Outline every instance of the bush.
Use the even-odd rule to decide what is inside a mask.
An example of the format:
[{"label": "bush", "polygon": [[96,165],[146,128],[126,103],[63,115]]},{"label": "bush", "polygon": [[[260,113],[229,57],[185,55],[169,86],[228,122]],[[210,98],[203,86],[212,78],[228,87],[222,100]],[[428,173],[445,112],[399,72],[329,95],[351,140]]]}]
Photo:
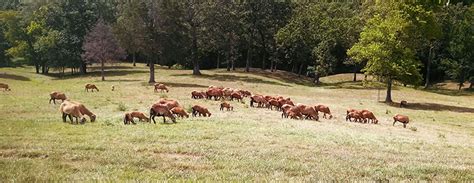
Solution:
[{"label": "bush", "polygon": [[410,130],[415,131],[417,131],[417,128],[415,127],[410,127]]},{"label": "bush", "polygon": [[120,111],[126,111],[127,109],[127,108],[123,102],[120,102],[118,105],[117,109]]},{"label": "bush", "polygon": [[185,70],[186,69],[183,65],[179,64],[173,64],[175,65],[171,66],[171,69],[180,70]]}]

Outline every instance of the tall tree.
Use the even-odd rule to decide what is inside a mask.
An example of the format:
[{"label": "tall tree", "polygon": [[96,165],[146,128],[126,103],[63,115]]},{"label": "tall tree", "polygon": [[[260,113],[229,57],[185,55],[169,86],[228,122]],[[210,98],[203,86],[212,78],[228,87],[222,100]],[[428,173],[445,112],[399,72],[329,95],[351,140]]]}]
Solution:
[{"label": "tall tree", "polygon": [[95,25],[91,30],[86,36],[83,48],[85,52],[82,56],[84,60],[92,62],[99,62],[101,65],[101,73],[102,81],[105,81],[104,68],[106,62],[112,62],[118,59],[122,59],[125,55],[125,51],[120,47],[118,42],[115,38],[113,34],[110,26],[105,23],[103,19],[99,19]]},{"label": "tall tree", "polygon": [[403,83],[412,84],[416,84],[421,80],[421,76],[419,72],[419,61],[416,60],[413,46],[410,41],[413,37],[410,31],[414,24],[408,19],[406,14],[398,8],[405,6],[396,3],[389,11],[386,16],[377,15],[369,20],[363,31],[359,40],[349,51],[349,55],[359,62],[367,59],[367,64],[363,70],[367,74],[378,76],[387,83],[387,92],[385,102],[392,102],[391,90],[393,81],[397,80]]}]

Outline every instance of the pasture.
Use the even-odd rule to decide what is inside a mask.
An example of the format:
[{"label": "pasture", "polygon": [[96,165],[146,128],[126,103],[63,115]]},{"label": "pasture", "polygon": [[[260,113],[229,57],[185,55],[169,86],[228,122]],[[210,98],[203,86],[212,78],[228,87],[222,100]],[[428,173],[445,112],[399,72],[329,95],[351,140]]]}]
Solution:
[{"label": "pasture", "polygon": [[[329,180],[425,180],[474,181],[474,94],[470,92],[450,92],[443,90],[433,90],[427,91],[395,86],[393,94],[394,101],[407,100],[410,107],[404,108],[377,102],[378,89],[362,87],[362,82],[351,82],[352,74],[331,76],[322,79],[323,84],[318,87],[311,86],[309,82],[281,72],[274,74],[263,73],[227,72],[223,70],[204,70],[202,76],[192,76],[190,70],[171,70],[159,68],[156,72],[156,81],[169,86],[169,93],[153,92],[153,86],[148,84],[148,71],[146,66],[140,64],[135,68],[128,64],[121,64],[106,73],[106,81],[100,81],[99,71],[83,76],[61,78],[34,74],[33,68],[1,68],[0,73],[0,82],[9,84],[12,91],[0,93],[0,181],[4,181],[107,180],[237,180],[257,181],[270,180],[294,181]],[[281,112],[249,107],[249,98],[245,98],[243,103],[230,101],[235,111],[219,111],[220,100],[191,99],[191,90],[206,90],[209,85],[246,89],[255,94],[288,96],[297,103],[328,105],[335,118],[330,120],[320,118],[320,121],[281,119]],[[124,112],[138,110],[148,115],[150,106],[161,98],[176,99],[187,111],[194,104],[206,106],[212,114],[211,118],[197,117],[177,120],[176,124],[163,124],[161,118],[157,118],[157,124],[140,122],[136,125],[123,125]],[[64,92],[68,98],[81,102],[97,115],[97,122],[77,126],[62,122],[58,104],[48,104],[49,94],[52,90]],[[367,109],[373,111],[379,120],[379,124],[368,124],[345,122],[346,108]],[[392,127],[392,116],[398,113],[408,115],[411,120],[406,129],[399,123]],[[85,83],[95,83],[100,92],[84,92]],[[383,100],[385,89],[380,91],[380,100]],[[115,85],[115,91],[111,91],[111,85]]]}]

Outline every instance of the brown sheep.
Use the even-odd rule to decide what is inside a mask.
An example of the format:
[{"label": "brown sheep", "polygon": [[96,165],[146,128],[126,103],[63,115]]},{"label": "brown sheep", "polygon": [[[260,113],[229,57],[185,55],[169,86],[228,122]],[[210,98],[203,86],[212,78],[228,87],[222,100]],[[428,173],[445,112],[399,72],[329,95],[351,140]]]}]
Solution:
[{"label": "brown sheep", "polygon": [[220,104],[220,110],[223,111],[225,107],[227,110],[227,111],[232,110],[233,112],[233,107],[228,103],[226,102],[224,102]]},{"label": "brown sheep", "polygon": [[258,104],[257,107],[262,107],[266,106],[267,102],[268,103],[262,95],[254,95],[249,98],[251,98],[250,105],[252,107],[254,107],[254,105],[252,104],[256,103]]},{"label": "brown sheep", "polygon": [[234,91],[234,89],[230,88],[225,88],[221,91],[223,91],[223,96],[226,98],[231,98],[231,95]]},{"label": "brown sheep", "polygon": [[353,112],[349,112],[346,117],[346,122],[348,119],[351,123],[353,118],[354,120],[354,122],[362,122],[362,118],[361,114],[357,111],[351,111]]},{"label": "brown sheep", "polygon": [[407,107],[408,105],[407,101],[401,101],[400,104],[400,108]]},{"label": "brown sheep", "polygon": [[206,92],[207,99],[212,99],[213,96],[215,100],[217,100],[223,97],[223,91],[220,89],[216,88],[212,88],[207,91]]},{"label": "brown sheep", "polygon": [[283,117],[288,118],[288,114],[289,110],[292,106],[288,104],[283,104],[285,105],[281,106],[282,114],[282,119]]},{"label": "brown sheep", "polygon": [[409,122],[409,117],[404,115],[398,114],[397,114],[392,118],[394,119],[393,126],[394,126],[397,121],[403,123],[403,127],[406,128],[406,126]]},{"label": "brown sheep", "polygon": [[169,108],[167,109],[171,109],[175,107],[179,107],[180,106],[178,102],[176,100],[168,99],[161,99],[161,100],[157,102],[157,103],[165,105]]},{"label": "brown sheep", "polygon": [[10,89],[8,84],[2,83],[0,83],[0,88],[4,89],[4,91],[11,91],[11,89]]},{"label": "brown sheep", "polygon": [[305,115],[306,117],[306,119],[315,119],[317,121],[319,120],[318,111],[313,107],[309,106],[305,106],[305,107],[301,109],[301,114]]},{"label": "brown sheep", "polygon": [[166,104],[164,104],[156,103],[152,105],[150,109],[150,117],[153,121],[155,125],[156,123],[156,122],[154,118],[157,116],[162,116],[163,118],[163,123],[166,123],[166,118],[164,117],[167,117],[171,119],[173,123],[176,123],[176,121],[175,117],[170,110]]},{"label": "brown sheep", "polygon": [[372,112],[363,110],[361,114],[362,114],[362,116],[364,123],[369,122],[376,124],[378,123],[378,121]]},{"label": "brown sheep", "polygon": [[92,123],[93,122],[94,122],[96,118],[96,115],[91,112],[82,104],[77,102],[65,100],[61,105],[60,108],[60,110],[62,113],[63,122],[67,121],[66,120],[66,116],[69,116],[70,121],[72,122],[72,117],[75,117],[76,119],[76,124],[78,121],[78,117],[81,121],[81,123],[84,123],[86,120],[84,116],[85,115],[89,116]]},{"label": "brown sheep", "polygon": [[157,92],[158,92],[159,89],[160,91],[161,92],[166,91],[168,93],[169,91],[167,87],[163,84],[156,83],[155,85],[154,83],[154,91]]},{"label": "brown sheep", "polygon": [[268,101],[270,105],[270,108],[272,111],[274,106],[275,108],[275,109],[279,110],[280,106],[279,104],[280,104],[276,99],[272,99]]},{"label": "brown sheep", "polygon": [[323,113],[323,118],[327,119],[326,114],[330,115],[329,116],[329,119],[333,119],[331,118],[333,117],[330,111],[329,107],[322,105],[317,105],[316,104],[315,109],[318,111]]},{"label": "brown sheep", "polygon": [[240,92],[244,98],[245,97],[251,96],[251,92],[250,92],[246,90],[240,90]]},{"label": "brown sheep", "polygon": [[301,113],[301,109],[300,107],[292,106],[292,107],[288,109],[286,113],[288,118],[288,116],[292,118],[290,119],[303,119],[303,114]]},{"label": "brown sheep", "polygon": [[235,99],[240,102],[242,102],[243,98],[241,94],[238,92],[233,92],[231,95],[231,100],[233,101]]},{"label": "brown sheep", "polygon": [[65,94],[61,92],[58,92],[54,91],[56,92],[51,92],[50,94],[50,98],[49,102],[50,104],[52,100],[54,104],[56,104],[55,102],[56,98],[58,100],[62,100],[63,103],[65,99],[66,100],[67,98]]},{"label": "brown sheep", "polygon": [[137,118],[140,120],[138,121],[143,121],[150,122],[149,118],[147,117],[146,116],[144,113],[136,111],[132,111],[134,112],[126,113],[125,112],[124,120],[124,124],[129,124],[129,122],[132,122],[134,125],[135,123],[133,120],[133,118]]},{"label": "brown sheep", "polygon": [[188,114],[183,108],[179,107],[175,107],[171,109],[171,112],[179,117],[184,118],[184,117],[188,118],[189,116]]},{"label": "brown sheep", "polygon": [[98,92],[100,90],[95,86],[97,85],[91,84],[86,84],[85,87],[86,92],[90,91],[88,90],[90,89],[93,93],[94,89]]},{"label": "brown sheep", "polygon": [[200,117],[202,114],[205,117],[210,117],[211,115],[211,114],[208,109],[202,106],[198,105],[194,105],[192,108],[192,114],[195,118],[196,117],[198,113]]},{"label": "brown sheep", "polygon": [[200,92],[195,90],[191,92],[192,98],[195,99],[201,99],[206,97],[206,96],[205,92]]}]

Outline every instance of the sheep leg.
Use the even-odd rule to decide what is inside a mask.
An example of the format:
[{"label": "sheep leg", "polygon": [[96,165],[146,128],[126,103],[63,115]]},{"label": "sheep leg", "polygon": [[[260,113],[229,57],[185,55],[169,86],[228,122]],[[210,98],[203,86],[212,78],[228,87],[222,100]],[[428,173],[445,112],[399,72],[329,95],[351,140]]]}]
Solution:
[{"label": "sheep leg", "polygon": [[[68,114],[70,115],[68,115],[71,122],[72,123],[73,122],[72,115]],[[76,119],[77,122],[77,117],[75,117]]]},{"label": "sheep leg", "polygon": [[62,115],[63,122],[66,122],[66,118],[67,114],[63,112]]},{"label": "sheep leg", "polygon": [[396,120],[394,120],[393,125],[394,126],[396,122]]},{"label": "sheep leg", "polygon": [[406,128],[406,123],[403,123],[403,127]]},{"label": "sheep leg", "polygon": [[163,119],[163,123],[166,123],[166,120],[165,115],[162,115]]}]

